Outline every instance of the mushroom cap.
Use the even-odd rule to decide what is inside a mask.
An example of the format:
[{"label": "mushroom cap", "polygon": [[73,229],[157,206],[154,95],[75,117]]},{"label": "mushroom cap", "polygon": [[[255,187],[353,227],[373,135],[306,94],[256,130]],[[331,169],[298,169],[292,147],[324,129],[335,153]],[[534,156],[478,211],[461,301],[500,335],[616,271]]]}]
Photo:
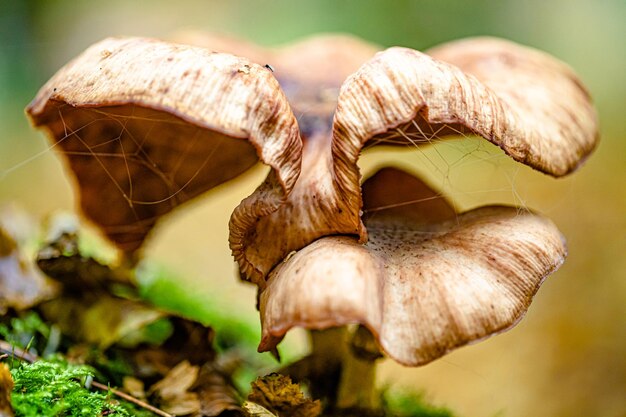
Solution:
[{"label": "mushroom cap", "polygon": [[[448,43],[430,51],[431,56],[405,48],[391,48],[372,57],[378,47],[346,35],[324,35],[272,50],[222,37],[182,36],[206,47],[200,48],[137,38],[109,39],[93,46],[58,72],[42,89],[27,110],[36,125],[46,127],[55,146],[63,152],[79,186],[81,209],[116,244],[129,254],[135,252],[158,219],[183,202],[243,172],[259,159],[273,168],[264,183],[234,210],[230,223],[230,247],[244,277],[264,287],[267,274],[292,251],[299,250],[320,237],[343,234],[357,236],[361,244],[367,240],[367,231],[361,219],[362,200],[357,159],[364,146],[384,143],[405,145],[426,144],[437,138],[457,134],[479,134],[499,146],[513,158],[552,175],[564,175],[577,167],[597,144],[597,121],[587,93],[569,67],[542,53],[507,41],[483,38]],[[226,50],[249,55],[256,62],[209,50]],[[263,61],[275,67],[274,73],[261,65]]]},{"label": "mushroom cap", "polygon": [[[425,145],[443,137],[462,134],[477,134],[499,146],[514,159],[553,176],[565,175],[578,167],[594,148],[598,139],[596,115],[587,92],[569,67],[544,53],[507,41],[488,38],[475,38],[442,45],[426,54],[406,48],[390,48],[377,54],[363,65],[342,84],[337,100],[331,132],[325,130],[324,114],[330,114],[318,98],[318,107],[301,105],[300,96],[288,94],[293,108],[322,109],[319,113],[297,111],[304,144],[302,173],[283,206],[244,231],[236,222],[231,222],[231,247],[244,275],[263,285],[264,278],[286,255],[326,235],[357,235],[361,243],[366,241],[368,232],[361,221],[362,198],[357,160],[365,145],[388,144],[410,146]],[[329,42],[328,49],[344,52],[336,54],[351,63],[356,61],[346,44]],[[314,59],[306,68],[317,68]],[[372,52],[373,46],[358,49]]]},{"label": "mushroom cap", "polygon": [[[373,57],[381,48],[377,45],[362,40],[349,34],[333,33],[323,33],[307,37],[273,48],[264,48],[244,40],[227,35],[197,31],[184,31],[175,35],[174,40],[180,43],[198,46],[212,51],[227,53],[246,58],[260,65],[271,65],[279,81],[285,81],[280,85],[285,91],[289,91],[289,84],[307,85],[315,88],[314,94],[318,94],[324,86],[334,86],[338,89],[346,78],[353,73],[366,61]],[[297,105],[296,99],[292,105]]]},{"label": "mushroom cap", "polygon": [[337,159],[337,175],[346,192],[355,199],[359,199],[357,158],[365,143],[409,144],[428,143],[445,136],[464,134],[476,134],[499,146],[514,159],[550,175],[563,176],[575,170],[594,149],[598,141],[597,117],[589,95],[579,79],[568,66],[545,53],[504,40],[492,38],[471,38],[444,44],[423,53],[411,49],[394,47],[381,52],[364,65],[343,84],[335,114],[333,129],[335,154],[345,156]]},{"label": "mushroom cap", "polygon": [[[425,364],[460,346],[482,339],[512,327],[520,320],[545,277],[561,266],[566,254],[564,240],[554,224],[542,217],[513,207],[492,206],[479,208],[457,215],[444,200],[415,177],[395,169],[384,169],[365,182],[368,219],[369,241],[364,245],[349,236],[323,237],[282,262],[270,275],[266,288],[260,295],[260,308],[263,331],[259,351],[272,350],[289,329],[296,326],[318,329],[357,323],[367,326],[390,357],[403,364],[413,366]],[[383,190],[390,191],[371,194],[366,190]],[[403,192],[404,205],[396,199]]]},{"label": "mushroom cap", "polygon": [[301,143],[296,120],[276,80],[267,69],[246,59],[193,47],[140,38],[109,38],[94,45],[60,70],[42,88],[27,109],[34,124],[46,128],[54,147],[60,150],[76,180],[80,193],[80,208],[111,240],[127,253],[136,251],[158,219],[181,203],[247,170],[260,159],[271,167],[274,180],[272,193],[255,202],[255,208],[242,216],[256,218],[259,212],[270,212],[278,206],[293,186],[300,171]]},{"label": "mushroom cap", "polygon": [[[291,251],[300,249],[318,237],[340,233],[366,236],[359,216],[360,202],[346,199],[338,187],[334,174],[335,157],[332,153],[332,120],[341,83],[365,61],[374,55],[378,47],[351,36],[326,34],[303,40],[267,53],[267,59],[274,68],[274,73],[284,91],[297,118],[303,142],[301,179],[291,191],[285,203],[277,210],[253,223],[242,222],[239,215],[240,209],[248,204],[246,199],[233,213],[230,224],[230,247],[239,265],[242,276],[256,283],[262,288],[265,284],[265,278],[271,269]],[[261,196],[271,188],[271,178],[250,197]],[[212,39],[208,37],[203,45],[208,46]]]}]

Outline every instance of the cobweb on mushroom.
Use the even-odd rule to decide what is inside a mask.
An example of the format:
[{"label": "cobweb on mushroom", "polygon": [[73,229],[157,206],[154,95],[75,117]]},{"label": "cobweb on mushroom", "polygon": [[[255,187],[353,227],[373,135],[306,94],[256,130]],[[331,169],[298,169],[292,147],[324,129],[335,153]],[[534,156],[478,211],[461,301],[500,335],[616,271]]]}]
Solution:
[{"label": "cobweb on mushroom", "polygon": [[[452,204],[458,212],[486,204],[509,204],[517,207],[521,211],[527,210],[533,204],[527,203],[528,190],[525,181],[518,181],[518,177],[524,170],[531,171],[528,167],[514,161],[499,148],[460,125],[456,124],[428,124],[420,113],[415,119],[372,138],[364,147],[365,152],[358,163],[364,168],[364,177],[384,165],[398,165],[416,174],[428,183]],[[407,205],[419,202],[408,201]]]},{"label": "cobweb on mushroom", "polygon": [[[81,118],[74,117],[71,125],[63,115],[68,105],[58,107],[59,116],[64,134],[60,140],[22,162],[26,163],[56,147],[80,164],[80,160],[95,159],[100,169],[92,174],[101,176],[114,186],[121,201],[131,209],[136,221],[134,225],[110,226],[106,233],[127,232],[129,227],[143,227],[161,216],[159,208],[154,215],[147,215],[145,207],[162,206],[171,209],[196,195],[195,185],[204,170],[212,169],[212,161],[219,153],[220,139],[210,149],[201,142],[201,128],[192,128],[178,117],[136,106],[81,109]],[[374,138],[367,143],[359,163],[364,169],[364,178],[383,164],[396,165],[398,160],[403,168],[413,171],[427,181],[461,211],[468,208],[489,203],[509,203],[525,211],[528,207],[523,181],[518,183],[517,178],[521,170],[529,169],[512,160],[497,147],[457,125],[446,124],[432,125],[418,118]],[[149,135],[161,135],[169,131],[182,140],[161,143],[165,146],[161,149],[147,145]],[[152,174],[140,180],[133,179],[132,171],[140,165]],[[132,127],[141,123],[146,132],[138,136]],[[4,176],[24,163],[19,163],[3,171]],[[410,148],[395,146],[410,143]],[[146,197],[145,188],[150,188],[150,195]],[[93,134],[93,130],[99,130],[99,135]]]},{"label": "cobweb on mushroom", "polygon": [[[58,109],[65,133],[63,137],[58,143],[68,156],[95,159],[102,169],[97,175],[108,177],[134,214],[137,223],[133,225],[117,226],[125,229],[129,227],[139,227],[143,224],[153,222],[156,215],[142,218],[138,212],[140,206],[155,205],[166,203],[173,207],[177,205],[178,200],[187,199],[186,190],[210,159],[213,151],[206,156],[200,168],[181,184],[177,183],[177,175],[187,156],[197,140],[199,130],[191,136],[180,154],[176,156],[172,172],[164,171],[151,156],[152,150],[145,147],[147,137],[157,125],[169,125],[175,128],[185,129],[183,122],[165,117],[158,119],[134,114],[136,107],[133,106],[130,114],[119,114],[104,112],[94,108],[84,111],[85,120],[78,126],[68,126],[63,117],[63,107]],[[137,183],[132,180],[131,169],[138,164],[152,172],[153,177]],[[136,137],[127,125],[138,121],[152,125],[144,137]],[[159,197],[146,199],[142,198],[141,187],[150,187],[158,193]],[[102,135],[83,135],[88,129],[99,129]],[[108,227],[106,232],[113,233],[117,231]],[[81,164],[79,158],[74,158],[77,164]]]},{"label": "cobweb on mushroom", "polygon": [[[181,168],[197,143],[200,130],[196,129],[182,147],[182,152],[173,156],[175,160],[171,172],[162,169],[151,156],[152,150],[146,146],[147,139],[156,126],[165,125],[184,131],[186,123],[163,114],[163,118],[154,118],[134,114],[137,106],[132,106],[129,114],[120,110],[119,114],[102,111],[96,108],[84,111],[86,118],[91,119],[76,127],[67,125],[63,116],[63,107],[58,108],[59,116],[62,121],[65,134],[56,144],[64,148],[63,152],[69,156],[94,158],[102,168],[102,173],[111,180],[129,206],[133,208],[138,205],[156,205],[172,200],[171,205],[175,206],[181,200],[189,199],[185,191],[206,165],[219,147],[219,143],[206,155],[200,167],[181,185],[176,181]],[[141,184],[134,186],[130,168],[134,164],[143,166],[153,173],[161,189],[162,197],[143,200],[135,194],[140,194]],[[127,125],[138,121],[151,126],[143,137],[136,137]],[[86,135],[94,140],[83,139],[82,132],[93,127],[100,130],[102,135]],[[125,179],[119,179],[119,175],[113,175],[112,170],[120,171],[119,166],[122,166],[121,172],[125,172]]]},{"label": "cobweb on mushroom", "polygon": [[[64,104],[57,104],[57,116],[48,126],[57,139],[47,150],[55,149],[65,154],[75,180],[81,185],[81,206],[86,214],[98,217],[91,219],[102,225],[104,233],[115,240],[116,235],[129,237],[125,243],[133,251],[136,242],[140,242],[159,217],[188,200],[246,170],[257,161],[255,149],[246,141],[236,139],[191,124],[171,114],[135,105],[77,108]],[[222,173],[222,166],[228,166],[230,171]]]}]

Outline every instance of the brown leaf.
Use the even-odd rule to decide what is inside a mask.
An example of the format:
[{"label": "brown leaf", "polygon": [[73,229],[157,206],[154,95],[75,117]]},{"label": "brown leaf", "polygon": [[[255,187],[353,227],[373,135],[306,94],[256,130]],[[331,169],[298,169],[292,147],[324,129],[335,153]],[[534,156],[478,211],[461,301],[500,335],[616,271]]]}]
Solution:
[{"label": "brown leaf", "polygon": [[133,350],[131,354],[135,369],[136,375],[142,378],[150,378],[156,375],[163,375],[182,361],[186,360],[193,365],[200,366],[215,359],[215,353],[212,343],[214,334],[212,329],[190,320],[178,317],[170,317],[169,320],[174,328],[170,337],[163,343],[158,346],[143,346],[138,350]]},{"label": "brown leaf", "polygon": [[53,226],[47,233],[52,240],[38,252],[37,263],[42,271],[62,284],[62,295],[42,305],[41,310],[46,318],[56,323],[63,333],[78,341],[94,344],[104,349],[114,344],[123,347],[133,347],[143,342],[157,343],[168,338],[170,330],[168,323],[163,323],[162,330],[152,339],[143,331],[150,325],[162,319],[166,320],[167,314],[140,301],[112,296],[112,289],[134,295],[135,290],[131,277],[132,272],[127,268],[105,265],[92,257],[84,255],[79,251],[77,225],[56,217],[52,222]]},{"label": "brown leaf", "polygon": [[199,372],[199,367],[191,365],[188,361],[182,361],[172,369],[169,372],[162,380],[156,383],[150,388],[149,393],[154,394],[162,398],[171,398],[181,394],[189,390],[196,380]]},{"label": "brown leaf", "polygon": [[264,407],[254,402],[246,401],[242,407],[244,411],[248,417],[277,417],[277,415],[271,412]]},{"label": "brown leaf", "polygon": [[196,393],[190,392],[184,392],[168,399],[163,399],[160,403],[160,408],[169,413],[175,415],[189,415],[197,413],[200,410],[201,406],[200,402]]},{"label": "brown leaf", "polygon": [[14,239],[0,225],[0,315],[10,308],[21,310],[29,308],[53,297],[57,291],[57,286],[47,278],[35,267],[34,262],[28,260],[20,251]]},{"label": "brown leaf", "polygon": [[239,405],[239,396],[229,380],[211,364],[207,363],[201,369],[197,380],[194,385],[193,390],[198,396],[200,404],[200,411],[194,416],[199,417],[211,417],[218,416],[227,411],[229,416],[239,416],[243,415],[242,409]]},{"label": "brown leaf", "polygon": [[144,382],[139,379],[132,376],[123,376],[123,390],[132,396],[138,399],[146,399],[145,387]]},{"label": "brown leaf", "polygon": [[76,229],[69,230],[57,230],[54,239],[48,242],[39,251],[37,255],[37,264],[41,270],[49,276],[63,285],[63,295],[78,295],[82,298],[91,296],[96,298],[101,293],[109,293],[111,285],[116,283],[125,285],[132,289],[131,272],[127,269],[103,264],[91,256],[85,256],[80,253],[78,243],[78,233]]},{"label": "brown leaf", "polygon": [[0,417],[13,417],[14,415],[13,410],[11,404],[11,393],[13,389],[14,384],[8,367],[4,364],[0,362]]},{"label": "brown leaf", "polygon": [[133,346],[142,341],[134,336],[148,325],[166,317],[167,314],[154,308],[147,306],[141,302],[113,297],[102,292],[96,300],[90,299],[84,300],[72,297],[63,297],[52,300],[42,305],[41,309],[45,317],[58,325],[62,332],[76,340],[94,344],[104,349],[116,343],[129,346]]},{"label": "brown leaf", "polygon": [[189,362],[183,361],[173,368],[169,372],[162,380],[156,383],[149,389],[148,394],[156,399],[155,401],[163,410],[173,414],[184,415],[195,413],[200,410],[200,402],[196,393],[188,391],[195,382],[198,376],[199,368],[190,364]]},{"label": "brown leaf", "polygon": [[248,397],[248,401],[258,404],[280,417],[315,417],[321,414],[321,405],[319,400],[312,400],[304,396],[298,384],[294,384],[289,376],[275,374],[271,374],[264,377],[261,377],[252,383],[252,390]]}]

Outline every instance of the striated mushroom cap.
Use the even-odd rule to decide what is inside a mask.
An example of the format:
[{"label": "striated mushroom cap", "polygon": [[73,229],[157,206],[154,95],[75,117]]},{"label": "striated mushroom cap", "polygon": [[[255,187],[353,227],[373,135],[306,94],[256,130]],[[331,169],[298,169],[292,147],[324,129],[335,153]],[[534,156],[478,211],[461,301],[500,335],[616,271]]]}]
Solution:
[{"label": "striated mushroom cap", "polygon": [[[578,167],[595,147],[598,139],[596,115],[587,92],[569,67],[544,53],[507,41],[488,38],[476,38],[445,44],[429,51],[430,55],[406,48],[391,48],[377,54],[363,65],[343,83],[338,95],[331,128],[324,129],[324,111],[294,112],[298,117],[304,143],[302,174],[282,207],[254,224],[241,226],[234,213],[231,223],[231,247],[244,275],[263,286],[265,277],[284,257],[324,235],[355,235],[361,243],[367,241],[367,231],[360,219],[362,203],[358,157],[365,146],[384,144],[411,146],[428,144],[440,138],[462,134],[476,134],[499,146],[514,159],[553,176],[565,175]],[[328,48],[341,52],[336,55],[353,64],[356,60],[345,43],[329,41]],[[293,108],[317,108],[305,100],[308,106],[300,106],[300,96],[288,94]],[[305,68],[316,74],[316,61],[312,60]],[[280,64],[276,63],[276,77],[281,80]],[[328,64],[318,64],[321,72]],[[365,47],[358,50],[373,51]],[[318,96],[318,104],[324,100]]]},{"label": "striated mushroom cap", "polygon": [[[361,219],[362,200],[357,159],[364,146],[384,144],[416,146],[450,135],[478,134],[497,145],[513,158],[552,175],[563,175],[575,169],[597,144],[597,120],[588,95],[569,67],[540,52],[507,41],[485,38],[453,42],[431,50],[428,55],[405,48],[392,48],[374,55],[378,47],[346,35],[320,35],[272,51],[225,37],[186,34],[178,39],[201,44],[203,48],[135,38],[109,39],[95,45],[63,68],[44,86],[27,110],[35,124],[46,128],[56,148],[61,150],[77,180],[82,211],[127,253],[135,252],[158,219],[181,203],[245,171],[259,159],[273,168],[265,182],[236,208],[231,217],[229,243],[243,277],[264,287],[267,274],[287,255],[326,235],[353,235],[364,244],[368,233]],[[250,60],[212,50],[251,56]]]},{"label": "striated mushroom cap", "polygon": [[81,210],[116,244],[128,254],[136,251],[158,219],[180,204],[247,170],[260,159],[272,168],[272,191],[254,202],[254,210],[242,214],[243,218],[255,218],[260,213],[270,212],[280,205],[293,186],[300,172],[301,144],[296,120],[281,89],[270,71],[245,59],[193,47],[140,38],[110,38],[95,44],[60,70],[42,88],[27,110],[34,124],[46,129],[54,146],[62,153],[78,184]]},{"label": "striated mushroom cap", "polygon": [[303,247],[318,237],[340,233],[358,235],[365,239],[365,232],[359,217],[360,202],[346,197],[335,179],[334,168],[336,157],[332,152],[332,121],[341,85],[348,76],[357,70],[362,63],[372,58],[380,48],[350,35],[334,34],[317,35],[274,49],[265,49],[226,36],[193,32],[185,32],[178,35],[176,39],[218,51],[230,51],[237,55],[250,55],[258,63],[271,65],[274,74],[284,92],[297,119],[303,143],[302,170],[301,178],[284,203],[273,213],[259,217],[252,222],[241,214],[248,213],[255,200],[262,199],[265,193],[271,193],[273,180],[269,178],[259,189],[235,209],[231,217],[229,242],[233,255],[238,263],[242,277],[252,281],[263,288],[266,275],[286,254]]},{"label": "striated mushroom cap", "polygon": [[[290,252],[301,248],[320,236],[340,234],[366,235],[359,217],[360,203],[343,194],[335,177],[334,166],[336,158],[332,149],[332,121],[341,84],[349,74],[357,70],[360,64],[373,56],[378,49],[376,46],[347,35],[322,35],[303,40],[267,53],[267,58],[274,69],[274,74],[282,87],[298,120],[303,143],[302,174],[283,205],[271,214],[261,217],[255,223],[248,223],[241,220],[240,212],[249,204],[247,198],[233,213],[230,224],[230,247],[244,277],[263,287],[267,273]],[[264,187],[248,198],[255,198],[268,190]]]},{"label": "striated mushroom cap", "polygon": [[368,327],[386,353],[400,363],[413,366],[425,364],[456,348],[511,328],[522,318],[544,278],[560,266],[566,255],[564,240],[552,222],[542,217],[516,208],[496,206],[482,207],[457,215],[449,204],[418,179],[401,171],[387,168],[377,173],[363,185],[369,240],[364,246],[357,239],[345,236],[325,237],[314,242],[284,261],[270,274],[266,289],[260,295],[260,308],[263,331],[259,351],[272,350],[289,329],[295,326],[316,329],[359,323]]},{"label": "striated mushroom cap", "polygon": [[581,82],[569,67],[545,53],[507,41],[493,38],[476,38],[447,43],[423,53],[406,48],[389,48],[364,65],[343,84],[334,123],[334,134],[337,147],[349,142],[358,150],[369,140],[395,143],[427,142],[435,138],[462,133],[476,134],[496,144],[514,159],[550,175],[559,176],[565,175],[576,169],[597,144],[598,137],[597,118],[588,93]]}]

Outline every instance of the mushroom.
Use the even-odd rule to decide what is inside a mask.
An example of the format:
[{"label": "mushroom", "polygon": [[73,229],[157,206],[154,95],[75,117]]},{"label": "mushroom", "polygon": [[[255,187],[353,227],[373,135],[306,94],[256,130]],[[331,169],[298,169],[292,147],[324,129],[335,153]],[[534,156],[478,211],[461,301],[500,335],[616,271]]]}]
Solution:
[{"label": "mushroom", "polygon": [[[358,202],[346,200],[335,178],[334,167],[336,156],[333,147],[332,121],[340,88],[345,79],[375,54],[379,47],[347,35],[318,35],[275,50],[266,50],[232,39],[221,36],[192,33],[179,34],[178,40],[193,43],[211,50],[228,51],[237,54],[250,54],[255,59],[270,63],[274,69],[273,73],[285,93],[297,120],[303,140],[302,169],[297,188],[292,190],[286,202],[274,213],[263,213],[252,224],[245,215],[253,210],[257,200],[268,191],[265,185],[244,201],[233,212],[230,224],[230,247],[239,265],[242,277],[251,280],[263,289],[266,274],[290,252],[301,248],[320,236],[341,233],[361,235],[365,236],[358,215]],[[272,184],[270,178],[265,184]]]},{"label": "mushroom", "polygon": [[[271,167],[272,190],[254,203],[257,212],[271,211],[283,201],[300,173],[301,143],[296,120],[276,80],[268,70],[246,59],[194,47],[141,38],[110,38],[95,44],[60,70],[42,88],[27,109],[34,125],[45,127],[55,148],[61,151],[77,183],[82,212],[126,253],[132,255],[140,246],[158,219],[180,204],[240,174],[260,160]],[[243,213],[241,218],[253,222],[256,215]]]},{"label": "mushroom", "polygon": [[309,329],[322,329],[357,323],[365,325],[377,339],[383,351],[400,363],[410,366],[423,365],[458,347],[508,329],[520,320],[545,277],[557,269],[565,260],[566,250],[564,239],[552,222],[538,215],[512,207],[488,206],[457,214],[448,202],[416,177],[394,168],[386,168],[379,171],[363,184],[364,210],[369,239],[364,245],[351,236],[328,236],[315,241],[277,266],[269,276],[267,287],[259,296],[263,332],[259,351],[272,350],[290,328],[300,326]]},{"label": "mushroom", "polygon": [[[508,156],[556,178],[574,171],[594,149],[598,141],[597,120],[589,95],[570,68],[541,52],[493,38],[478,38],[445,44],[425,54],[405,48],[390,48],[366,62],[342,84],[337,98],[331,128],[320,123],[322,104],[298,118],[307,121],[301,131],[304,145],[302,173],[283,205],[251,226],[239,224],[237,208],[231,219],[231,247],[243,274],[260,286],[259,304],[263,330],[259,351],[274,350],[287,331],[294,326],[320,330],[357,323],[367,327],[374,342],[393,359],[408,366],[423,365],[456,348],[509,329],[521,319],[543,280],[563,263],[566,254],[565,241],[553,223],[540,216],[515,207],[487,206],[459,214],[420,180],[393,169],[384,169],[364,184],[362,195],[357,158],[364,147],[381,144],[412,146],[429,144],[435,139],[462,134],[476,134],[501,147]],[[374,407],[372,359],[360,359],[342,349],[337,334],[330,335],[334,342],[323,341],[323,334],[313,333],[313,352],[302,376],[308,377],[339,361],[340,377],[336,407],[362,406]],[[285,90],[294,109],[310,84],[302,84],[296,97]],[[280,62],[274,62],[276,77],[289,87],[289,72],[282,74]],[[425,201],[421,206],[409,205],[410,201]]]},{"label": "mushroom", "polygon": [[[180,37],[205,47],[195,47],[138,38],[113,38],[97,43],[59,71],[40,91],[27,110],[35,124],[46,128],[55,147],[61,150],[78,183],[81,211],[125,252],[133,255],[159,218],[180,204],[243,172],[259,159],[272,168],[266,181],[232,213],[229,242],[243,276],[264,288],[266,276],[286,255],[325,235],[342,234],[358,236],[362,244],[368,238],[360,217],[361,200],[357,159],[363,147],[378,144],[406,145],[425,144],[435,138],[475,132],[503,148],[511,157],[554,176],[570,173],[592,151],[597,141],[596,117],[585,89],[567,66],[540,52],[502,40],[479,38],[446,44],[430,51],[435,58],[407,48],[391,48],[372,57],[379,47],[342,34],[315,37],[275,50],[267,50],[229,38],[188,35]],[[211,49],[250,55],[258,63]],[[275,73],[263,67],[270,62]]]},{"label": "mushroom", "polygon": [[[575,170],[596,146],[598,137],[596,115],[587,92],[569,67],[544,53],[506,41],[489,38],[477,38],[445,44],[426,53],[404,48],[390,48],[377,54],[364,64],[341,85],[331,126],[316,122],[325,119],[315,112],[299,114],[299,123],[312,129],[300,129],[304,143],[302,173],[284,204],[275,211],[252,224],[241,222],[238,207],[231,218],[231,248],[243,274],[264,288],[266,275],[286,256],[321,237],[336,234],[357,236],[361,244],[367,240],[367,231],[360,219],[361,202],[360,177],[357,161],[363,147],[381,144],[412,146],[427,144],[435,139],[463,134],[476,134],[499,146],[514,159],[552,176],[563,176]],[[288,95],[291,105],[295,107],[299,98]],[[276,75],[281,81],[281,65],[276,63]],[[342,43],[326,45],[332,49],[343,48]],[[308,68],[324,68],[324,64],[313,63]],[[352,62],[350,51],[347,47],[343,54]],[[331,99],[326,94],[318,102]],[[311,88],[308,84],[302,84],[301,89]],[[290,72],[283,77],[289,81]]]},{"label": "mushroom", "polygon": [[[509,157],[556,178],[574,172],[598,144],[597,118],[587,91],[571,69],[547,54],[500,39],[474,38],[445,44],[424,53],[398,46],[374,54],[378,47],[347,36],[325,35],[272,51],[220,37],[190,37],[201,48],[136,38],[109,39],[95,45],[57,73],[41,90],[27,110],[36,125],[46,127],[55,145],[62,150],[81,188],[81,208],[127,254],[137,250],[158,218],[185,201],[247,170],[258,159],[272,167],[266,180],[231,215],[229,243],[243,278],[258,284],[263,333],[259,350],[272,350],[294,325],[318,330],[357,322],[369,330],[381,349],[400,363],[413,366],[427,363],[453,349],[512,327],[523,315],[544,278],[560,266],[566,254],[564,241],[554,224],[539,215],[514,207],[490,206],[459,213],[418,178],[391,168],[381,170],[361,186],[357,160],[364,147],[377,145],[422,146],[440,138],[475,133],[500,147]],[[212,51],[226,48],[249,59]],[[339,404],[358,405],[358,397]],[[359,376],[348,368],[342,375]]]}]

